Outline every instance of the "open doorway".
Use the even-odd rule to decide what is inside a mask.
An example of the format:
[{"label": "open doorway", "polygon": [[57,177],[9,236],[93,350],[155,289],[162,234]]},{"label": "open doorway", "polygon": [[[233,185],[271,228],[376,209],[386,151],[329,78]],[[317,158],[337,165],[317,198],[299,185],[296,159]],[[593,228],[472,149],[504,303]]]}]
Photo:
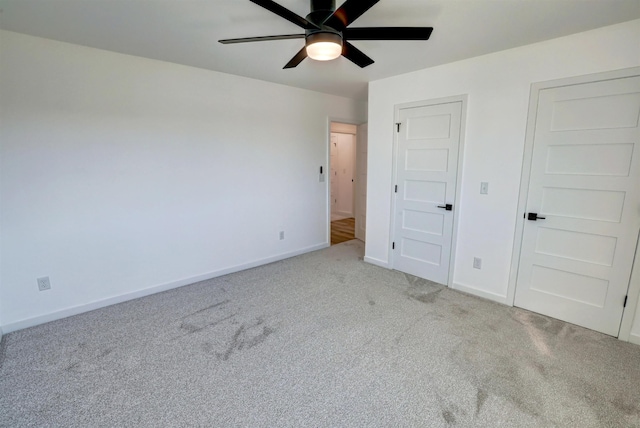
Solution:
[{"label": "open doorway", "polygon": [[347,123],[332,122],[330,138],[330,160],[329,171],[331,230],[330,236],[332,245],[358,238],[364,241],[364,211],[366,204],[366,139],[363,144],[360,133],[364,133],[366,137],[366,128]]}]

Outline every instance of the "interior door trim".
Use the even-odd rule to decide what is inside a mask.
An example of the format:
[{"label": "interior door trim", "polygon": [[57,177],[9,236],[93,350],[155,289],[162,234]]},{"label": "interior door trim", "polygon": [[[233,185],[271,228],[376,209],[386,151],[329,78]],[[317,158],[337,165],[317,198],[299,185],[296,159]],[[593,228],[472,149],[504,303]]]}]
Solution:
[{"label": "interior door trim", "polygon": [[[540,90],[622,78],[640,75],[640,66],[618,70],[578,76],[542,82],[532,83],[530,91],[530,97],[524,147],[518,205],[513,247],[506,302],[510,306],[514,305],[516,285],[520,261],[525,219],[524,217],[528,195],[534,144],[535,128],[537,117],[537,109]],[[628,303],[623,312],[622,322],[618,339],[628,341],[636,309],[636,303],[640,294],[640,281],[634,281],[640,274],[637,270],[638,262],[638,249],[636,249],[636,258],[632,273],[628,294]]]},{"label": "interior door trim", "polygon": [[[462,170],[464,155],[465,138],[466,134],[466,117],[468,98],[467,93],[455,96],[398,104],[394,106],[394,121],[392,125],[394,128],[394,134],[392,154],[392,161],[393,169],[389,192],[391,200],[391,208],[388,249],[388,267],[394,270],[394,253],[391,247],[395,238],[394,233],[396,205],[394,186],[397,182],[398,132],[395,132],[396,124],[399,120],[400,110],[407,108],[431,106],[461,102],[460,128],[455,193],[457,202],[461,196],[462,176]],[[460,212],[459,206],[458,209],[453,210],[453,224],[451,248],[447,286],[453,288],[453,276],[454,272],[458,227]]]},{"label": "interior door trim", "polygon": [[[326,206],[325,209],[326,216],[325,245],[327,247],[331,246],[331,193],[330,182],[331,184],[330,175],[330,157],[331,137],[332,129],[331,124],[335,122],[350,125],[358,126],[366,122],[359,122],[352,119],[347,119],[331,116],[326,116],[326,140],[327,142],[325,147],[324,166],[326,173],[324,174],[325,178],[322,184],[324,185]],[[353,144],[357,144],[356,140]]]}]

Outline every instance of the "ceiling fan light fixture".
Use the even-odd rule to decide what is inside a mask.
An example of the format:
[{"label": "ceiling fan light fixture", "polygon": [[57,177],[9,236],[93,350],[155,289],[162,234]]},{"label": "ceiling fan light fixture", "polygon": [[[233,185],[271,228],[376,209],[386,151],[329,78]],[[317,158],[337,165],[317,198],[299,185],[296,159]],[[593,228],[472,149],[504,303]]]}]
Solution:
[{"label": "ceiling fan light fixture", "polygon": [[322,61],[327,61],[335,59],[341,56],[343,47],[342,46],[342,38],[339,34],[328,32],[319,32],[307,36],[306,41],[306,51],[308,56],[312,59]]}]

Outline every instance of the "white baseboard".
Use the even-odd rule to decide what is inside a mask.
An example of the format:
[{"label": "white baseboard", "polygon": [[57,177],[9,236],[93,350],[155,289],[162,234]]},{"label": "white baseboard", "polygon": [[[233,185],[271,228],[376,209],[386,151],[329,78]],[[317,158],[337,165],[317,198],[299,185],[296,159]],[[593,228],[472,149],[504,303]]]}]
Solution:
[{"label": "white baseboard", "polygon": [[640,345],[640,334],[636,334],[632,333],[629,336],[629,342],[635,344]]},{"label": "white baseboard", "polygon": [[365,256],[363,260],[368,263],[385,268],[389,269],[391,268],[390,264],[386,261],[366,256]]},{"label": "white baseboard", "polygon": [[510,306],[507,301],[507,296],[505,296],[483,290],[470,286],[462,284],[458,282],[453,282],[452,287],[450,287],[454,289],[460,291],[490,300]]},{"label": "white baseboard", "polygon": [[157,285],[144,289],[64,309],[43,315],[38,316],[3,325],[0,331],[0,337],[2,331],[8,333],[90,311],[112,305],[165,291],[187,285],[221,276],[282,260],[306,253],[329,247],[329,244],[325,242],[298,250],[277,255],[194,276]]},{"label": "white baseboard", "polygon": [[341,216],[342,216],[345,218],[353,218],[354,216],[355,215],[351,212],[341,211],[335,211],[332,213]]}]

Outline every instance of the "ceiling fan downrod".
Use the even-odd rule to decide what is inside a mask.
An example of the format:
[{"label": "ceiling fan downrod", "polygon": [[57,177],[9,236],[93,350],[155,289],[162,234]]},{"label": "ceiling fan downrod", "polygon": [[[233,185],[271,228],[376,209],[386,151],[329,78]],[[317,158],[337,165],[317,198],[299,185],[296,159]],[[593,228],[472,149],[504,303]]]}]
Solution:
[{"label": "ceiling fan downrod", "polygon": [[335,9],[335,0],[311,0],[310,11],[306,18],[309,22],[319,27],[334,13]]}]

